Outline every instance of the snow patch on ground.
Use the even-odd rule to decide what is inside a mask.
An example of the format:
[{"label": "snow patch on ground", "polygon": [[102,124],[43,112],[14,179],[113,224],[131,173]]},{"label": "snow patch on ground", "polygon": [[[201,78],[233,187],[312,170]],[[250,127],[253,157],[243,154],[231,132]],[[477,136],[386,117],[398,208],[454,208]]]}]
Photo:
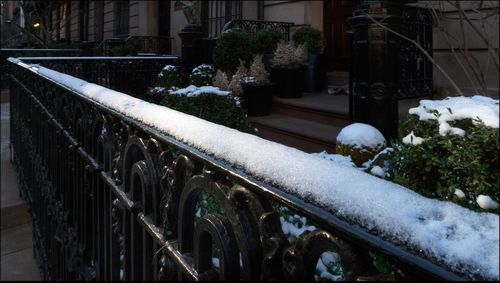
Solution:
[{"label": "snow patch on ground", "polygon": [[337,141],[345,145],[349,145],[355,148],[360,149],[368,147],[371,148],[376,149],[384,145],[386,141],[381,132],[377,129],[367,124],[359,123],[354,123],[343,128],[337,137]]},{"label": "snow patch on ground", "polygon": [[330,154],[325,151],[321,151],[323,152],[315,153],[311,153],[311,155],[315,156],[332,161],[338,163],[338,164],[350,167],[355,167],[355,165],[352,161],[351,157],[338,154]]},{"label": "snow patch on ground", "polygon": [[465,134],[464,130],[456,127],[452,127],[449,123],[457,120],[468,119],[472,119],[474,124],[477,124],[479,119],[486,127],[499,128],[499,101],[488,97],[480,96],[477,95],[472,97],[451,97],[441,100],[421,100],[418,107],[409,109],[409,113],[419,116],[419,120],[437,120],[439,124],[439,134],[443,136],[450,135],[458,135],[462,136]]},{"label": "snow patch on ground", "polygon": [[[367,174],[357,169],[341,165],[277,143],[272,142],[191,116],[159,105],[154,104],[42,67],[30,69],[75,91],[85,97],[154,128],[183,142],[236,167],[241,167],[249,174],[260,177],[266,182],[274,184],[292,194],[299,195],[326,208],[339,217],[357,223],[366,230],[375,229],[379,236],[391,241],[409,246],[427,256],[437,258],[453,270],[470,274],[480,274],[488,279],[499,280],[499,216],[491,213],[478,213],[449,202],[426,198],[404,187]],[[368,139],[369,145],[382,141],[378,137],[376,142],[372,139]],[[498,114],[496,124],[498,128]]]}]

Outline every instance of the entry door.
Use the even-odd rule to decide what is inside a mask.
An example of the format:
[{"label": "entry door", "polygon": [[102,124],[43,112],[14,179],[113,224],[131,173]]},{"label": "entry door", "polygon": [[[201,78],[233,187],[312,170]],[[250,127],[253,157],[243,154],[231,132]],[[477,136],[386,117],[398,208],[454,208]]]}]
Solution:
[{"label": "entry door", "polygon": [[328,61],[328,71],[349,71],[350,40],[347,31],[349,30],[349,26],[347,22],[347,18],[351,17],[353,12],[362,2],[361,0],[324,0],[324,35],[326,42],[326,46],[324,52]]}]

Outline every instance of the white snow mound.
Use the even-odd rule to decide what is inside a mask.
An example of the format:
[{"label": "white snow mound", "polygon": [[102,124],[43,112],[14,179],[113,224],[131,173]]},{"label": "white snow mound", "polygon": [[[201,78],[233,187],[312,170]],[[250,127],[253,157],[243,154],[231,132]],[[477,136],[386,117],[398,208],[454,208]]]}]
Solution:
[{"label": "white snow mound", "polygon": [[386,144],[386,142],[384,137],[380,131],[374,127],[367,124],[359,123],[354,123],[343,128],[340,132],[337,137],[337,141],[345,145],[349,145],[355,148],[360,149],[368,147],[374,149],[376,149]]},{"label": "white snow mound", "polygon": [[[462,96],[458,97],[451,97],[441,100],[421,100],[418,107],[409,109],[409,113],[419,116],[419,120],[437,120],[439,124],[439,134],[443,136],[455,134],[456,135],[464,136],[464,130],[456,127],[453,127],[448,123],[456,120],[469,119],[473,119],[473,123],[477,125],[479,119],[486,127],[499,128],[499,101],[488,97],[480,96],[477,95],[472,97],[466,97]],[[438,115],[433,114],[437,111]]]}]

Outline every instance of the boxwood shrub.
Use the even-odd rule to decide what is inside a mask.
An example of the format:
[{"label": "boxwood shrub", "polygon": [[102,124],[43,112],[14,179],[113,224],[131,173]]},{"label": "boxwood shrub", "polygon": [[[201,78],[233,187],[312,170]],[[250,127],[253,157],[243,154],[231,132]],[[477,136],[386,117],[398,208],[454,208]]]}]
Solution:
[{"label": "boxwood shrub", "polygon": [[[465,130],[465,137],[455,135],[441,136],[438,131],[439,126],[437,120],[425,121],[420,121],[417,115],[408,115],[401,125],[401,137],[413,131],[416,136],[426,139],[422,144],[415,145],[400,143],[394,145],[394,150],[391,155],[389,170],[389,178],[393,181],[412,189],[423,195],[444,200],[449,200],[475,210],[481,210],[476,200],[479,195],[485,195],[499,203],[499,182],[500,178],[499,157],[499,129],[485,126],[481,123],[474,123],[469,119],[455,121],[452,126]],[[461,198],[455,194],[456,190],[461,190],[466,196]],[[498,209],[490,212],[498,213]]]},{"label": "boxwood shrub", "polygon": [[232,75],[236,70],[239,65],[241,60],[247,64],[253,57],[250,47],[250,35],[240,29],[231,29],[224,32],[216,42],[213,53],[213,60],[217,68],[228,74]]},{"label": "boxwood shrub", "polygon": [[221,96],[210,93],[203,93],[196,96],[183,96],[166,94],[159,104],[206,120],[215,123],[242,131],[248,132],[249,128],[247,124],[247,115],[244,109],[240,107],[239,102],[231,96]]}]

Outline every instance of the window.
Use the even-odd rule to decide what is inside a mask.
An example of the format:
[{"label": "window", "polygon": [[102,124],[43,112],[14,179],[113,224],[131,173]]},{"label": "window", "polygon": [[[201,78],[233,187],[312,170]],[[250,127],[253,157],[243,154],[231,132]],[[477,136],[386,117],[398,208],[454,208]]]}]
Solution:
[{"label": "window", "polygon": [[115,4],[115,16],[114,20],[115,24],[115,35],[120,36],[128,35],[129,33],[129,1],[116,1]]},{"label": "window", "polygon": [[215,38],[219,36],[225,24],[233,19],[242,19],[242,0],[234,1],[223,1],[219,0],[217,1],[206,1],[209,3],[205,4],[204,8],[208,10],[206,23],[207,27],[208,37]]}]

